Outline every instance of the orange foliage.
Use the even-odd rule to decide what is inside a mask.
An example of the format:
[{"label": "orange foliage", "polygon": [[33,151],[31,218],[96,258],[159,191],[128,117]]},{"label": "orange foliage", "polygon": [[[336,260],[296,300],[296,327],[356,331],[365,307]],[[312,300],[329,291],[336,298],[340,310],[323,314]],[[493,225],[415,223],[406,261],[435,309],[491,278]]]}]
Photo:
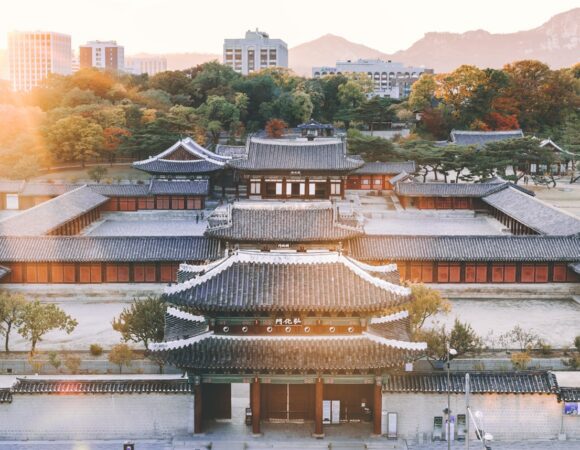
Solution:
[{"label": "orange foliage", "polygon": [[271,119],[265,124],[265,129],[268,136],[274,138],[281,138],[288,126],[284,120],[278,119]]}]

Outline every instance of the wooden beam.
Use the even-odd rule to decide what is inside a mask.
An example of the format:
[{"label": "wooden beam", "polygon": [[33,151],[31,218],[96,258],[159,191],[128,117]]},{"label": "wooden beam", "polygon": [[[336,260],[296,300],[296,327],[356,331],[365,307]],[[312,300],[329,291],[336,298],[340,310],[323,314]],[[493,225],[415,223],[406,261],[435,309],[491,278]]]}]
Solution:
[{"label": "wooden beam", "polygon": [[260,408],[261,398],[260,400],[261,389],[260,382],[259,378],[255,378],[252,383],[251,388],[251,400],[252,422],[252,431],[254,435],[261,435],[260,426],[260,417],[261,413]]},{"label": "wooden beam", "polygon": [[323,382],[321,378],[317,378],[315,386],[315,426],[314,437],[320,438],[324,437],[323,426]]},{"label": "wooden beam", "polygon": [[202,429],[202,386],[198,381],[194,386],[194,434],[199,434],[203,432]]},{"label": "wooden beam", "polygon": [[382,377],[377,377],[375,381],[374,388],[374,399],[373,422],[373,434],[377,435],[381,435],[382,407]]}]

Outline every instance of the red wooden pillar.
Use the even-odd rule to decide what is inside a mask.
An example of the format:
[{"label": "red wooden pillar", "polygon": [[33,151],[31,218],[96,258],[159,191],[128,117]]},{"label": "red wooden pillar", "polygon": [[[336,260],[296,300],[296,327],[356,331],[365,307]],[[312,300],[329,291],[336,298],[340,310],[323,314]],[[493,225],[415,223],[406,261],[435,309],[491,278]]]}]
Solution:
[{"label": "red wooden pillar", "polygon": [[382,408],[382,381],[381,377],[376,377],[374,387],[374,407],[373,430],[373,434],[377,435],[381,435]]},{"label": "red wooden pillar", "polygon": [[261,404],[260,394],[261,388],[260,383],[258,378],[255,378],[251,386],[251,400],[252,422],[252,431],[255,436],[261,434],[260,429],[260,414],[261,416],[260,408]]},{"label": "red wooden pillar", "polygon": [[314,436],[319,438],[324,437],[323,426],[323,383],[322,378],[317,378],[315,386],[315,427]]},{"label": "red wooden pillar", "polygon": [[200,380],[196,380],[194,387],[194,434],[202,433],[202,388]]}]

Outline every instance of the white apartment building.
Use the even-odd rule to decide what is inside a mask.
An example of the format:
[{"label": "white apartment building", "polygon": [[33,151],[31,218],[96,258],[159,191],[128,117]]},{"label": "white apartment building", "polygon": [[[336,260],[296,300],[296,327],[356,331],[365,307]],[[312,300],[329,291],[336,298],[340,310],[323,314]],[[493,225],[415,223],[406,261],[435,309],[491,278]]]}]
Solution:
[{"label": "white apartment building", "polygon": [[42,31],[26,32],[16,32],[8,33],[8,48],[9,70],[12,89],[16,91],[28,91],[36,86],[51,73],[65,75],[70,75],[72,70],[71,36],[59,33]]},{"label": "white apartment building", "polygon": [[121,71],[124,70],[124,46],[118,45],[116,41],[100,41],[90,41],[86,44],[80,47],[79,52],[80,64],[80,68],[88,68],[92,67],[100,69],[117,70]]},{"label": "white apartment building", "polygon": [[405,98],[409,96],[412,84],[424,73],[433,73],[433,70],[420,67],[408,67],[401,63],[376,59],[360,59],[356,61],[337,61],[336,67],[321,66],[312,68],[312,76],[316,78],[322,76],[355,73],[366,73],[374,83],[374,92],[369,96],[374,96],[387,97],[397,99]]},{"label": "white apartment building", "polygon": [[167,71],[167,59],[164,57],[127,57],[125,61],[125,71],[131,74],[136,75],[147,74],[150,76],[154,75],[158,73]]},{"label": "white apartment building", "polygon": [[282,39],[271,39],[267,33],[257,30],[253,31],[247,31],[244,39],[225,39],[223,49],[223,63],[231,67],[237,72],[246,75],[270,67],[288,67],[288,50],[287,45]]}]

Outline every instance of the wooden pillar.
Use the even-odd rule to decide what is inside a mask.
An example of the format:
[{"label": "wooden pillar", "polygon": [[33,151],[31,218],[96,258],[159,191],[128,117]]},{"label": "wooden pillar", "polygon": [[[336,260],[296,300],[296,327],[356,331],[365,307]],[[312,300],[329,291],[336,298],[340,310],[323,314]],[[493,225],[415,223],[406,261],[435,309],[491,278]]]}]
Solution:
[{"label": "wooden pillar", "polygon": [[323,383],[322,378],[317,378],[315,386],[315,426],[314,437],[320,438],[324,437],[323,426]]},{"label": "wooden pillar", "polygon": [[373,434],[377,435],[381,435],[382,408],[382,381],[381,377],[376,377],[374,387],[374,405],[373,430]]},{"label": "wooden pillar", "polygon": [[252,383],[251,388],[251,400],[252,422],[252,431],[254,435],[260,435],[260,420],[261,422],[260,413],[261,415],[260,408],[261,404],[260,394],[261,388],[260,383],[258,378],[255,378]]},{"label": "wooden pillar", "polygon": [[200,380],[196,380],[194,387],[194,434],[202,433],[202,388]]}]

